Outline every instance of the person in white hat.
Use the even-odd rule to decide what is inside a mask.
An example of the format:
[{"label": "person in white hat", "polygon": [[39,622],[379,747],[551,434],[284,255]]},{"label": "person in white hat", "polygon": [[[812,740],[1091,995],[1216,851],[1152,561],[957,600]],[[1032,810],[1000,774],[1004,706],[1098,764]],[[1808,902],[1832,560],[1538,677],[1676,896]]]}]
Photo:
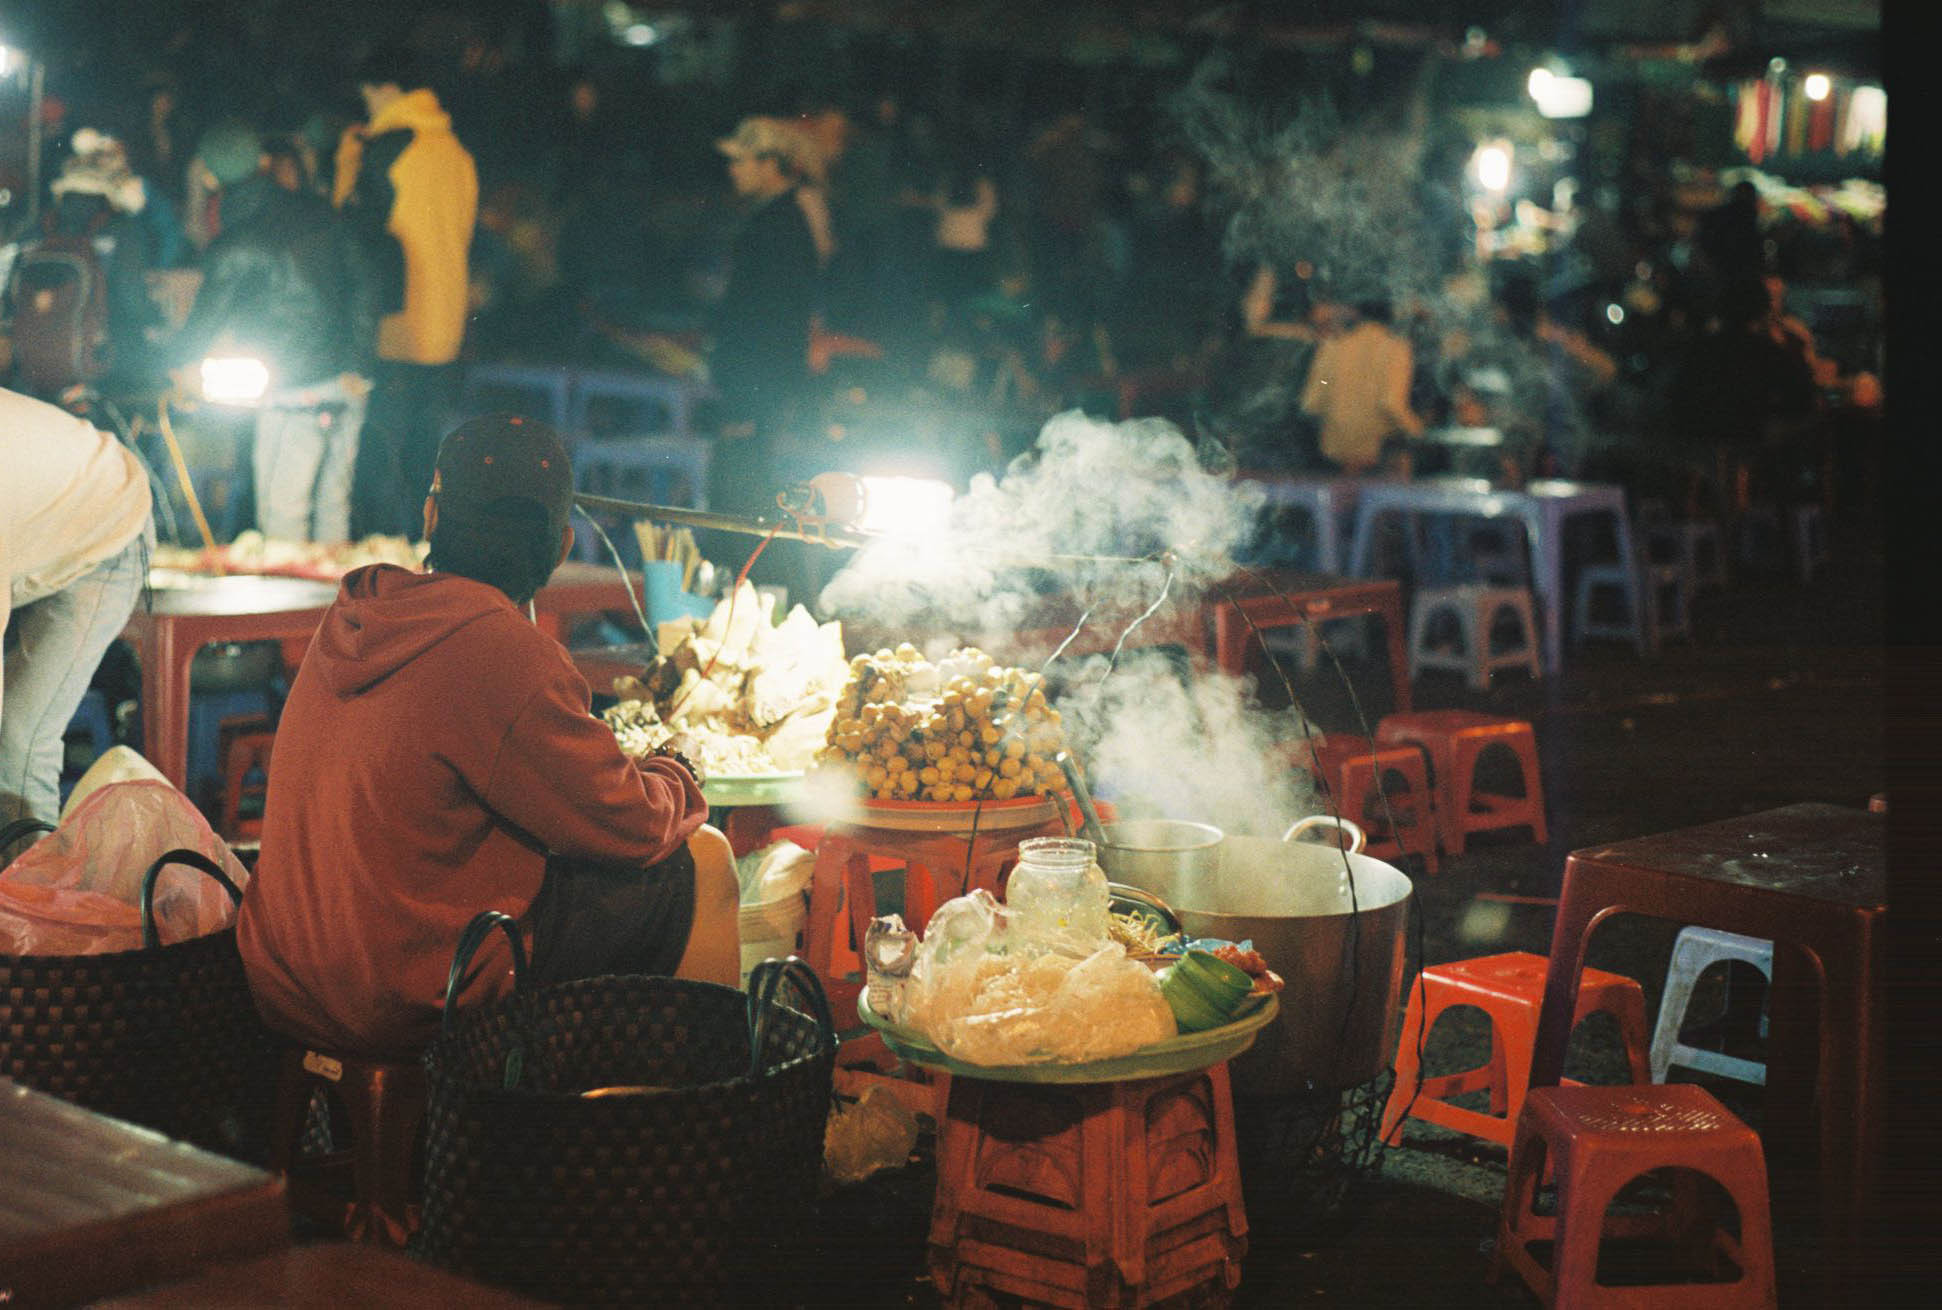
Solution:
[{"label": "person in white hat", "polygon": [[786,126],[770,118],[745,118],[732,135],[717,142],[736,196],[752,206],[731,247],[729,279],[715,316],[711,376],[723,400],[720,439],[711,467],[710,505],[733,513],[763,508],[773,495],[769,443],[786,424],[807,380],[811,319],[816,306],[818,260],[812,232],[793,195],[799,183],[799,145]]}]

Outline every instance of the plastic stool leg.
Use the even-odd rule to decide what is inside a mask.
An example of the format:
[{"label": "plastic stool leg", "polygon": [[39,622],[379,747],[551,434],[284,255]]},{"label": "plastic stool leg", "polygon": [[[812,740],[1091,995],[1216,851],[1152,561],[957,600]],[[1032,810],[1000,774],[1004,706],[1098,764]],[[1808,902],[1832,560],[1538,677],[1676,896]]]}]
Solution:
[{"label": "plastic stool leg", "polygon": [[1651,1082],[1664,1084],[1683,1021],[1696,984],[1700,963],[1691,938],[1682,937],[1677,940],[1664,985],[1659,1014],[1651,1043],[1649,1062]]},{"label": "plastic stool leg", "polygon": [[1396,1060],[1395,1080],[1385,1107],[1379,1130],[1379,1139],[1389,1146],[1399,1143],[1399,1131],[1407,1110],[1417,1093],[1416,1083],[1420,1069],[1418,1046],[1426,1020],[1422,1001],[1424,988],[1420,984],[1410,989]]}]

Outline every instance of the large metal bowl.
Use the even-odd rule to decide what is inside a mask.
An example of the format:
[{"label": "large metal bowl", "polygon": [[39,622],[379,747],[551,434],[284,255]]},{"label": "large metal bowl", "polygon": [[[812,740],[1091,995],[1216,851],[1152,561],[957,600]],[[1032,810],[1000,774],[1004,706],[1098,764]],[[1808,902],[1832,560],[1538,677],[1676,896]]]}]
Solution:
[{"label": "large metal bowl", "polygon": [[[1312,1088],[1348,1088],[1377,1076],[1391,1061],[1400,1025],[1398,1005],[1405,961],[1405,929],[1413,884],[1394,866],[1361,853],[1362,835],[1349,824],[1352,846],[1228,835],[1218,844],[1216,866],[1189,879],[1174,876],[1181,895],[1163,898],[1187,936],[1249,941],[1286,983],[1280,1015],[1231,1066],[1235,1095],[1270,1095]],[[1154,892],[1110,865],[1117,880]]]},{"label": "large metal bowl", "polygon": [[1208,824],[1166,819],[1124,820],[1102,825],[1106,840],[1097,853],[1100,865],[1112,880],[1153,894],[1171,905],[1199,899],[1201,883],[1213,877],[1219,869],[1223,830]]}]

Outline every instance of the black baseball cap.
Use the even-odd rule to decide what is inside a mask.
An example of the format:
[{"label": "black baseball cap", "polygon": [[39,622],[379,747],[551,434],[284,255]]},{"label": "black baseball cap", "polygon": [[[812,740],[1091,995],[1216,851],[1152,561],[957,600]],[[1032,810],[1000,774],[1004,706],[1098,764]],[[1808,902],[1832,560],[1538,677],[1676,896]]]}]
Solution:
[{"label": "black baseball cap", "polygon": [[552,427],[533,419],[506,413],[495,413],[469,419],[445,437],[438,451],[430,493],[438,502],[440,516],[481,526],[494,519],[493,503],[511,498],[529,501],[542,509],[555,539],[567,528],[573,506],[573,474],[564,442]]}]

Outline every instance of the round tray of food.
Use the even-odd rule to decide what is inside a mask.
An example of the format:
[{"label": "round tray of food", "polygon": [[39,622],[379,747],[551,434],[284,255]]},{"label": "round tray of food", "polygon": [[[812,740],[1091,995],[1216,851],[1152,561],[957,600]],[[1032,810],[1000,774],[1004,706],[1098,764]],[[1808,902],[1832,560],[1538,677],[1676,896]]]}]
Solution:
[{"label": "round tray of food", "polygon": [[804,775],[800,770],[747,774],[709,775],[702,785],[702,794],[710,806],[726,807],[789,804],[800,797]]},{"label": "round tray of food", "polygon": [[1056,819],[1060,812],[1061,795],[1034,795],[995,800],[956,802],[866,799],[859,802],[860,825],[893,831],[955,833],[1009,831],[1040,826]]},{"label": "round tray of food", "polygon": [[912,1064],[961,1076],[996,1081],[1047,1084],[1102,1083],[1174,1075],[1205,1068],[1243,1053],[1279,1012],[1279,997],[1269,991],[1252,994],[1239,1015],[1226,1024],[1153,1043],[1127,1055],[1107,1059],[1070,1063],[1043,1063],[986,1066],[964,1063],[943,1053],[924,1036],[908,1028],[890,1024],[869,1010],[867,996],[858,999],[858,1017],[880,1033],[892,1051]]}]

